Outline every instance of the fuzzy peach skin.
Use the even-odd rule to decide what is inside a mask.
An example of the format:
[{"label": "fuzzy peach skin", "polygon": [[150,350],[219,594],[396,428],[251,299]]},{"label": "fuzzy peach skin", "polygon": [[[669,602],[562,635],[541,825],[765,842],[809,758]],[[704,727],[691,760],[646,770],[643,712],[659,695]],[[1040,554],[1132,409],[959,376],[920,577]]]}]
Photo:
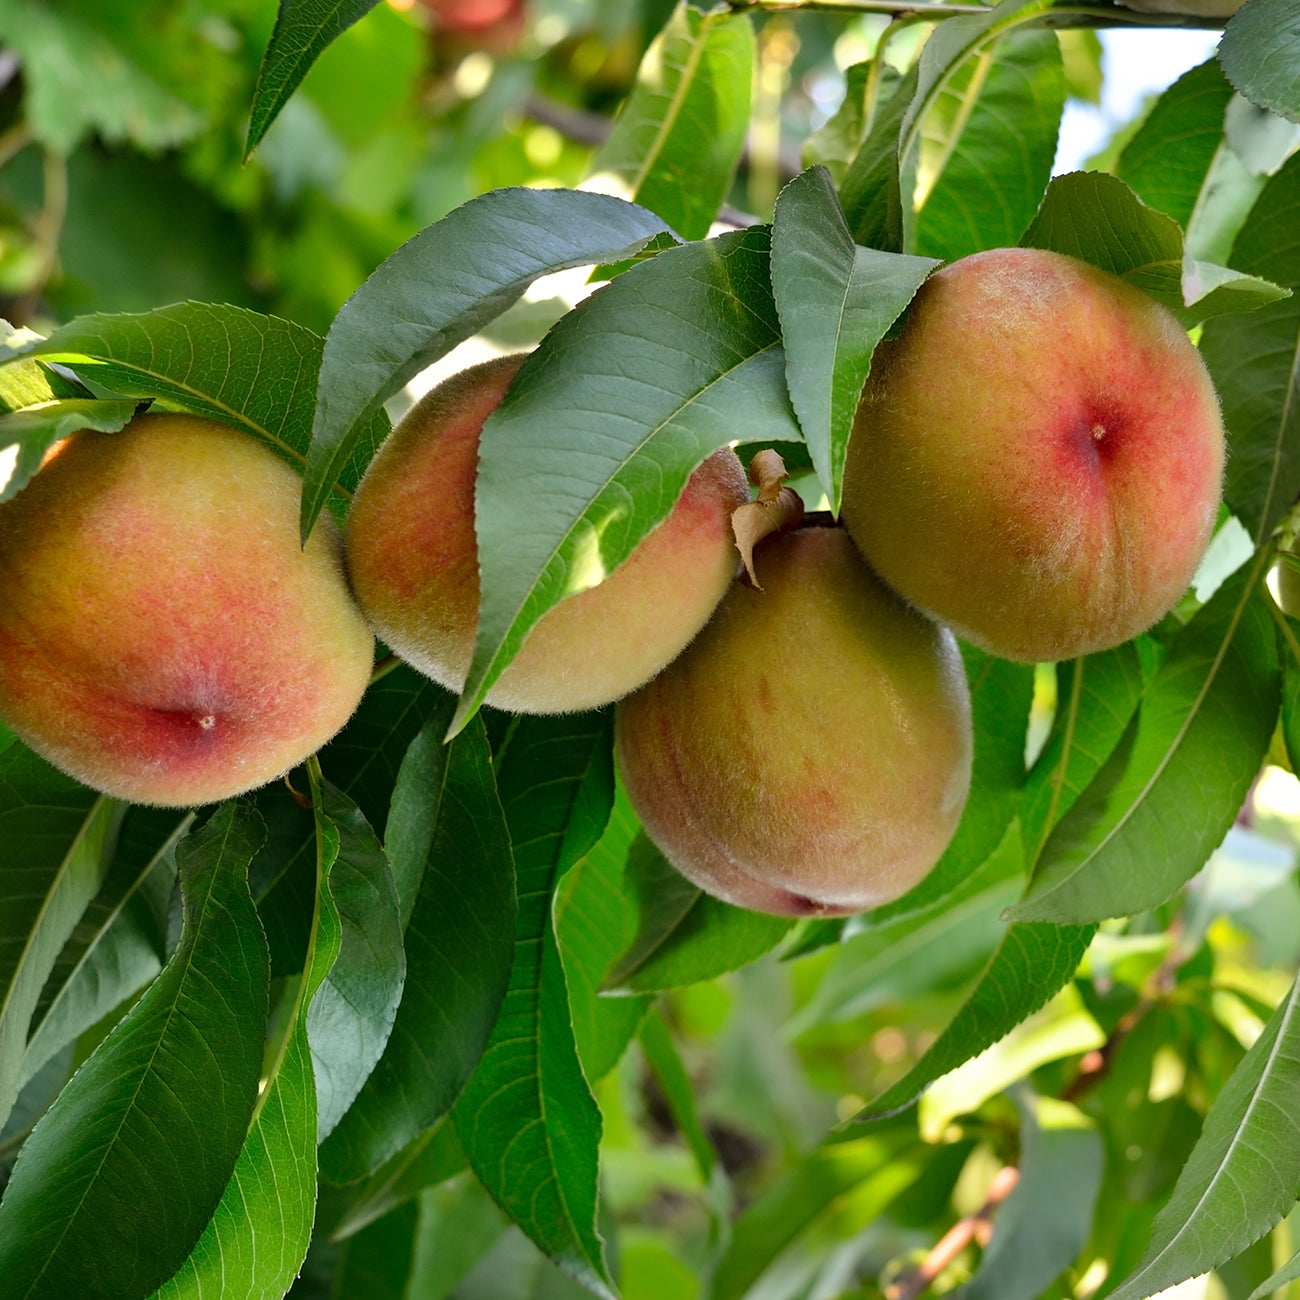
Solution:
[{"label": "fuzzy peach skin", "polygon": [[[376,633],[401,658],[448,689],[462,690],[472,657],[480,596],[474,497],[479,433],[525,358],[517,355],[490,360],[454,375],[424,397],[398,425],[374,458],[355,496],[345,530],[347,560],[353,588]],[[487,694],[487,703],[521,713],[559,713],[599,707],[635,689],[677,655],[707,620],[735,576],[738,560],[730,520],[731,512],[750,497],[745,474],[735,453],[723,448],[698,467],[669,517],[602,583],[564,599],[534,626],[517,655]]]},{"label": "fuzzy peach skin", "polygon": [[297,537],[301,480],[276,455],[250,437],[213,421],[183,415],[143,414],[118,434],[83,432],[61,443],[28,487],[0,508],[0,718],[38,753],[82,782],[111,795],[147,805],[187,806],[217,801],[266,784],[306,758],[340,729],[362,697],[372,669],[373,639],[345,583],[337,528],[324,517],[304,551]]},{"label": "fuzzy peach skin", "polygon": [[697,640],[657,678],[616,706],[616,753],[629,798],[651,838],[680,873],[716,897],[753,910],[791,916],[848,914],[881,904],[905,893],[933,868],[957,827],[969,789],[972,751],[970,700],[961,658],[951,634],[904,604],[873,575],[842,528],[806,527],[765,540],[755,552],[761,591],[737,582]]},{"label": "fuzzy peach skin", "polygon": [[1173,315],[1150,297],[1106,272],[1053,252],[1012,248],[975,254],[941,269],[918,292],[901,337],[878,348],[855,422],[844,476],[843,519],[870,563],[902,596],[986,650],[1019,661],[1052,661],[1113,647],[1150,627],[1183,596],[1211,536],[1222,491],[1224,436],[1216,394],[1199,354]]}]

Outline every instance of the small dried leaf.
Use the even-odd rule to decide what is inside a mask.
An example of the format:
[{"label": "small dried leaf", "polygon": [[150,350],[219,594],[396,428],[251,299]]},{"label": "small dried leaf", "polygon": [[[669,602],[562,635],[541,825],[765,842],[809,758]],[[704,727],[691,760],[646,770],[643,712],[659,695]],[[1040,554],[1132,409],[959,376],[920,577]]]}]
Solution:
[{"label": "small dried leaf", "polygon": [[803,520],[805,509],[802,499],[793,489],[782,484],[789,475],[782,458],[774,449],[757,452],[749,464],[749,478],[759,489],[756,499],[737,508],[732,515],[733,530],[749,581],[755,588],[762,590],[753,565],[753,549],[765,538],[775,533],[797,527]]}]

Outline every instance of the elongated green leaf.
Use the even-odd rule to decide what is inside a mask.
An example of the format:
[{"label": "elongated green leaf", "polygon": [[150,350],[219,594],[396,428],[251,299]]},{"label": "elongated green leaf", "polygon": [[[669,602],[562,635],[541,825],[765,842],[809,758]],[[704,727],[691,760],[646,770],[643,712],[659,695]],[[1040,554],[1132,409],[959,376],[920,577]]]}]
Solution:
[{"label": "elongated green leaf", "polygon": [[45,987],[30,1030],[22,1074],[24,1084],[52,1056],[146,984],[160,971],[164,962],[167,912],[176,875],[175,846],[192,821],[192,815],[171,810],[132,808],[126,812],[104,883],[63,949]]},{"label": "elongated green leaf", "polygon": [[1227,76],[1237,90],[1254,103],[1292,121],[1300,121],[1300,11],[1300,0],[1264,0],[1246,13],[1244,6],[1229,22],[1218,55]]},{"label": "elongated green leaf", "polygon": [[120,430],[135,415],[136,403],[128,401],[102,401],[87,399],[65,399],[50,401],[5,415],[0,420],[0,453],[7,448],[18,447],[17,461],[7,483],[0,485],[0,501],[8,500],[27,484],[40,467],[44,455],[55,442],[85,428],[108,432]]},{"label": "elongated green leaf", "polygon": [[566,976],[575,1040],[584,1075],[593,1083],[613,1068],[638,1030],[652,1002],[652,997],[600,997],[599,988],[610,963],[630,942],[634,917],[626,899],[623,876],[629,850],[640,829],[623,790],[619,787],[607,828],[596,845],[565,875],[557,891],[554,910],[556,932]]},{"label": "elongated green leaf", "polygon": [[[306,460],[314,409],[314,384],[321,365],[323,340],[301,325],[230,305],[186,303],[137,314],[83,316],[55,330],[46,340],[0,348],[0,362],[21,354],[61,362],[105,387],[132,398],[153,398],[242,427],[265,441],[298,466]],[[344,457],[330,466],[343,489],[353,488],[388,425],[381,415],[366,428],[367,438],[353,461]],[[322,498],[335,488],[334,476],[322,488]]]},{"label": "elongated green leaf", "polygon": [[1268,1297],[1284,1293],[1283,1288],[1300,1277],[1300,1250],[1250,1293],[1246,1300],[1264,1300]]},{"label": "elongated green leaf", "polygon": [[718,1164],[717,1154],[700,1120],[691,1081],[663,1017],[657,1011],[650,1014],[641,1028],[640,1041],[648,1062],[659,1083],[675,1121],[690,1148],[703,1184],[708,1185]]},{"label": "elongated green leaf", "polygon": [[1145,204],[1175,220],[1186,232],[1207,176],[1224,136],[1224,117],[1232,91],[1216,59],[1212,58],[1181,76],[1161,96],[1133,138],[1125,145],[1114,170]]},{"label": "elongated green leaf", "polygon": [[771,272],[774,295],[784,334],[787,384],[814,464],[833,511],[838,514],[845,457],[853,420],[875,348],[938,261],[876,251],[856,246],[825,168],[808,170],[787,185],[777,200],[772,236]]},{"label": "elongated green leaf", "polygon": [[620,111],[610,135],[591,165],[593,174],[611,173],[626,184],[631,199],[658,215],[684,239],[704,238],[727,194],[744,144],[748,124],[755,53],[753,30],[747,16],[716,7],[706,12],[681,3],[644,57],[633,92]]},{"label": "elongated green leaf", "polygon": [[739,1300],[788,1246],[825,1214],[832,1213],[842,1198],[852,1193],[859,1215],[868,1218],[881,1212],[918,1177],[922,1156],[911,1133],[900,1131],[825,1143],[792,1169],[779,1183],[746,1210],[734,1226],[731,1242],[715,1273],[712,1294],[715,1300]]},{"label": "elongated green leaf", "polygon": [[[155,1294],[155,1300],[281,1300],[301,1268],[310,1243],[316,1207],[317,1090],[308,1027],[309,1009],[340,954],[344,932],[330,883],[341,861],[340,848],[356,856],[358,828],[350,823],[342,833],[329,811],[350,819],[354,808],[336,792],[313,780],[312,791],[319,826],[318,901],[304,973],[287,1013],[287,1026],[263,1076],[248,1135],[232,1175],[210,1223],[182,1267]],[[337,1075],[326,1075],[329,1084],[337,1087]],[[328,1085],[326,1097],[335,1100]]]},{"label": "elongated green leaf", "polygon": [[516,719],[499,756],[499,784],[514,847],[520,901],[511,984],[486,1051],[454,1112],[457,1129],[473,1169],[501,1207],[553,1261],[596,1294],[612,1300],[614,1294],[596,1227],[597,1155],[602,1120],[582,1073],[574,1042],[563,969],[552,923],[553,895],[560,877],[599,840],[609,816],[614,793],[609,711],[565,717]]},{"label": "elongated green leaf", "polygon": [[1033,688],[1033,670],[1028,666],[1003,660],[967,645],[961,647],[971,693],[974,748],[971,788],[964,813],[952,840],[932,872],[901,898],[870,913],[873,923],[880,923],[930,907],[960,887],[984,861],[998,849],[1016,812],[1019,791],[1025,777],[1025,740]]},{"label": "elongated green leaf", "polygon": [[305,1027],[314,1068],[318,1141],[329,1134],[356,1097],[385,1048],[397,1012],[406,973],[402,920],[391,866],[367,822],[350,799],[323,780],[313,792],[319,819],[338,836],[338,852],[327,880],[329,896],[339,930],[337,955],[319,977],[319,984],[306,1009]]},{"label": "elongated green leaf", "polygon": [[364,437],[368,422],[409,379],[488,323],[518,299],[535,279],[552,271],[630,257],[667,228],[660,219],[644,209],[609,196],[575,191],[507,188],[474,198],[408,241],[381,264],[340,310],[324,343],[303,503],[302,530],[309,532],[333,484],[351,462],[366,465],[375,447]]},{"label": "elongated green leaf", "polygon": [[1178,1180],[1171,1197],[1154,1222],[1150,1244],[1136,1271],[1112,1293],[1114,1300],[1137,1300],[1204,1272],[1232,1258],[1274,1226],[1293,1208],[1300,1193],[1300,1125],[1292,1102],[1300,1085],[1300,986],[1291,989],[1211,1106],[1201,1135]]},{"label": "elongated green leaf", "polygon": [[960,1011],[904,1077],[871,1102],[857,1118],[867,1120],[886,1116],[909,1105],[928,1085],[994,1044],[1042,1007],[1071,979],[1097,927],[1018,924],[1010,926]]},{"label": "elongated green leaf", "polygon": [[279,0],[279,9],[271,37],[262,59],[252,105],[245,147],[245,158],[254,151],[270,125],[325,47],[375,6],[380,0]]},{"label": "elongated green leaf", "polygon": [[455,727],[463,724],[538,618],[560,599],[614,569],[671,510],[694,468],[742,431],[754,440],[801,440],[785,388],[784,360],[770,287],[767,229],[755,229],[672,249],[623,273],[563,318],[521,368],[505,400],[483,426],[476,494],[476,521],[483,592],[475,653]]},{"label": "elongated green leaf", "polygon": [[1122,744],[1046,841],[1034,881],[1025,899],[1007,913],[1013,920],[1085,923],[1139,911],[1161,902],[1198,870],[1229,829],[1258,770],[1274,729],[1280,702],[1280,675],[1270,615],[1257,590],[1263,563],[1262,555],[1227,581],[1180,635],[1146,691],[1128,743]]},{"label": "elongated green leaf", "polygon": [[637,919],[634,937],[605,976],[604,988],[621,992],[650,992],[697,983],[748,964],[778,944],[792,928],[794,921],[732,906],[704,893],[679,874],[643,832],[636,840],[629,855],[622,885]]},{"label": "elongated green leaf", "polygon": [[[1225,483],[1225,499],[1259,546],[1300,493],[1300,296],[1293,296],[1246,316],[1223,317],[1206,323],[1201,348],[1220,396],[1230,447]],[[1292,289],[1300,289],[1300,157],[1292,157],[1266,185],[1233,246],[1232,260],[1244,271],[1264,276]]]},{"label": "elongated green leaf", "polygon": [[100,887],[124,807],[105,799],[61,774],[17,742],[0,751],[0,1117],[7,1117],[19,1093],[29,1027],[44,985],[66,940]]},{"label": "elongated green leaf", "polygon": [[1111,650],[1057,666],[1057,704],[1052,730],[1028,778],[1020,807],[1020,820],[1028,865],[1032,870],[1048,834],[1112,754],[1139,703],[1144,684],[1137,649],[1131,641]]},{"label": "elongated green leaf", "polygon": [[242,1150],[257,1093],[267,1003],[268,955],[247,886],[246,869],[265,829],[245,804],[226,804],[177,848],[185,916],[180,946],[162,974],[65,1087],[22,1149],[0,1208],[0,1274],[14,1299],[147,1296],[182,1264],[212,1216]]},{"label": "elongated green leaf", "polygon": [[493,776],[491,758],[480,722],[446,746],[442,742],[455,700],[443,693],[406,756],[388,829],[389,839],[402,839],[416,872],[395,872],[398,914],[409,919],[405,927],[406,980],[385,1050],[357,1098],[320,1148],[321,1171],[333,1182],[347,1182],[368,1175],[446,1114],[475,1068],[506,991],[511,962],[515,909],[515,892],[508,835]]},{"label": "elongated green leaf", "polygon": [[943,87],[924,121],[918,183],[915,252],[928,256],[951,260],[987,248],[1014,245],[1033,218],[1051,174],[1066,86],[1058,38],[1053,31],[1014,31],[965,61],[954,78]]},{"label": "elongated green leaf", "polygon": [[911,199],[909,193],[906,223],[904,217],[902,176],[912,177],[916,166],[916,157],[899,162],[898,136],[916,93],[917,64],[913,64],[904,78],[896,84],[882,75],[870,92],[882,97],[871,116],[871,128],[846,169],[840,187],[840,199],[855,241],[867,248],[878,248],[889,253],[902,253],[905,242],[904,225],[911,223]]},{"label": "elongated green leaf", "polygon": [[954,1300],[1036,1300],[1050,1283],[1071,1265],[1088,1240],[1092,1214],[1101,1183],[1105,1154],[1101,1137],[1077,1108],[1050,1098],[1017,1097],[1021,1118],[1021,1154],[1018,1183],[997,1212],[993,1234],[972,1280],[952,1293]]}]

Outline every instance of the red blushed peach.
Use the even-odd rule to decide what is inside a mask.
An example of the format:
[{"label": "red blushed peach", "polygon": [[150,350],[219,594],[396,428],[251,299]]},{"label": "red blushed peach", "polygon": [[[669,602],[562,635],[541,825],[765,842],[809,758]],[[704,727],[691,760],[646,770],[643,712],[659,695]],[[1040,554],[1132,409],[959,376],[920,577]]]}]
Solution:
[{"label": "red blushed peach", "polygon": [[754,554],[762,591],[737,582],[695,642],[658,677],[616,706],[616,753],[629,798],[650,837],[683,875],[711,894],[741,906],[782,915],[835,915],[861,911],[898,897],[924,877],[938,860],[958,824],[969,788],[972,746],[969,693],[959,652],[951,634],[904,604],[871,573],[842,528],[806,527],[765,540]]},{"label": "red blushed peach", "polygon": [[62,443],[28,487],[0,509],[0,716],[17,735],[48,760],[95,789],[139,803],[178,807],[213,802],[265,784],[305,759],[344,725],[365,690],[372,667],[373,639],[345,583],[337,528],[324,518],[304,551],[297,536],[301,479],[271,451],[233,428],[192,416],[151,414],[138,417],[120,434],[83,432]]},{"label": "red blushed peach", "polygon": [[1069,257],[1033,249],[998,249],[964,258],[937,272],[918,293],[901,337],[878,348],[855,422],[845,470],[842,514],[853,538],[877,572],[905,598],[988,651],[1024,662],[1058,660],[1114,646],[1149,628],[1183,596],[1212,533],[1221,493],[1225,445],[1217,398],[1199,354],[1171,312],[1117,277]]},{"label": "red blushed peach", "polygon": [[[347,562],[354,590],[376,633],[402,659],[446,687],[460,692],[466,679],[475,640],[480,592],[475,523],[475,486],[479,437],[484,422],[499,403],[524,358],[518,355],[494,359],[456,374],[426,395],[398,425],[373,460],[354,498],[346,529]],[[729,517],[749,496],[745,474],[735,453],[725,448],[707,459],[693,474],[669,517],[604,582],[564,599],[540,620],[486,697],[490,704],[521,713],[559,713],[599,707],[635,689],[676,656],[704,625],[736,574],[738,559]]]}]

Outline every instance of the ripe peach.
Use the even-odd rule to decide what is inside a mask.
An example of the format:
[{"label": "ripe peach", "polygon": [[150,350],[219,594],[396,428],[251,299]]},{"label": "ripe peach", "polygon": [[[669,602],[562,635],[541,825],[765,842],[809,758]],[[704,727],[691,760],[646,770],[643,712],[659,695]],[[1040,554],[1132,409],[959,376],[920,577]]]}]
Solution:
[{"label": "ripe peach", "polygon": [[146,414],[116,435],[85,431],[61,443],[28,487],[0,509],[0,718],[32,748],[79,780],[108,794],[148,805],[183,806],[220,800],[267,783],[307,757],[344,725],[369,682],[374,641],[345,584],[337,529],[325,518],[304,551],[297,536],[301,479],[272,452],[248,436],[214,421],[183,415]]},{"label": "ripe peach", "polygon": [[1174,316],[1151,298],[1107,272],[1056,253],[1014,247],[975,254],[938,271],[918,292],[901,337],[879,347],[855,422],[844,477],[843,516],[853,538],[877,572],[905,598],[988,651],[1019,661],[1052,661],[1111,647],[1147,629],[1180,599],[1214,529],[1222,485],[1224,437],[1216,395],[1201,358]]},{"label": "ripe peach", "polygon": [[[474,501],[479,435],[484,422],[500,401],[524,357],[517,355],[491,360],[456,374],[426,395],[398,425],[373,460],[355,496],[345,532],[347,561],[356,595],[377,634],[401,658],[442,685],[461,691],[472,656],[480,595]],[[731,512],[749,497],[745,474],[735,453],[725,447],[698,467],[669,517],[602,583],[564,599],[535,624],[519,652],[488,693],[488,703],[521,713],[558,713],[599,707],[635,689],[677,655],[705,623],[735,576],[738,560],[730,523]]]},{"label": "ripe peach", "polygon": [[930,871],[956,829],[969,788],[972,746],[969,691],[952,634],[905,605],[874,576],[841,527],[806,527],[765,540],[754,554],[762,590],[737,582],[697,640],[666,670],[616,707],[616,752],[629,797],[649,835],[679,871],[706,891],[737,905],[781,915],[845,914],[873,907],[901,895]]}]

